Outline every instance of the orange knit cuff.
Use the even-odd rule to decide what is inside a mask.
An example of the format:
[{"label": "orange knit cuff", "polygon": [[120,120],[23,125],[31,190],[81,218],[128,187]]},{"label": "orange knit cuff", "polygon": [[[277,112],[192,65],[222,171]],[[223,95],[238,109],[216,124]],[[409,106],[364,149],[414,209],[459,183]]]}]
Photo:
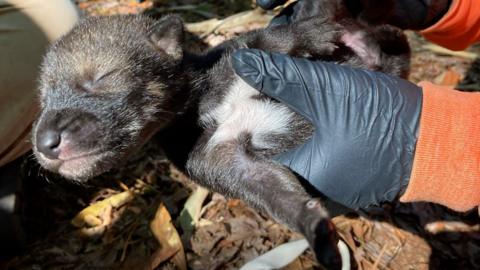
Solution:
[{"label": "orange knit cuff", "polygon": [[400,199],[402,202],[427,201],[441,204],[458,211],[466,211],[480,204],[480,93],[470,93],[460,92],[453,89],[422,82],[420,85],[423,89],[423,100],[419,134],[410,181],[405,192]]},{"label": "orange knit cuff", "polygon": [[433,42],[440,45],[453,50],[460,50],[464,49],[473,43],[480,40],[480,1],[476,0],[454,0],[452,3],[450,8],[447,13],[443,16],[441,20],[436,23],[432,26],[420,32],[424,37]]}]

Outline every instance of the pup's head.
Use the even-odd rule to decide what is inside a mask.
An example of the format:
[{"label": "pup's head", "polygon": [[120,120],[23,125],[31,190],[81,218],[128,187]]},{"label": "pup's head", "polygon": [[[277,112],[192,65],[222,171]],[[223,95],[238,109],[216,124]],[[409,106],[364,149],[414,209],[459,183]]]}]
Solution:
[{"label": "pup's head", "polygon": [[147,141],[153,133],[174,117],[179,97],[185,84],[181,69],[183,34],[183,24],[177,16],[168,16],[157,22],[144,16],[90,17],[78,23],[69,33],[53,44],[45,56],[41,71],[40,86],[41,112],[33,127],[33,149],[38,160],[43,167],[71,179],[84,180],[95,176],[121,164],[134,151]]}]

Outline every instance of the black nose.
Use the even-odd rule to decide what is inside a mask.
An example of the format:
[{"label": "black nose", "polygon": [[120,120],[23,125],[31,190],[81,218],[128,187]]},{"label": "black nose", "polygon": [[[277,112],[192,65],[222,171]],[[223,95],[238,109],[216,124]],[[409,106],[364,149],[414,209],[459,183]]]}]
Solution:
[{"label": "black nose", "polygon": [[60,153],[60,150],[59,146],[61,142],[61,136],[60,132],[52,130],[47,130],[45,131],[37,134],[37,139],[36,143],[38,151],[45,155],[48,158],[53,159],[57,159]]}]

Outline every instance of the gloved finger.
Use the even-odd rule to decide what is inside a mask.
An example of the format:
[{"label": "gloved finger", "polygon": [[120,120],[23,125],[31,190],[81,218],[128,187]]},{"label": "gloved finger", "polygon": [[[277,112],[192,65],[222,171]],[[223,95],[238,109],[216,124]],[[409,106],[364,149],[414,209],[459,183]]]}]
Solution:
[{"label": "gloved finger", "polygon": [[303,144],[273,157],[273,160],[289,168],[296,173],[301,176],[309,182],[311,186],[321,193],[329,198],[330,202],[329,203],[332,207],[336,208],[336,212],[347,212],[344,206],[354,209],[356,205],[346,204],[340,199],[349,196],[334,197],[328,197],[336,193],[331,191],[344,188],[341,184],[329,178],[328,179],[324,177],[324,168],[328,168],[329,155],[328,150],[318,145],[318,139],[314,136]]},{"label": "gloved finger", "polygon": [[[334,162],[337,159],[349,158],[348,157],[338,156],[336,152],[332,150],[331,145],[323,144],[319,145],[319,138],[315,136],[300,146],[280,154],[273,157],[274,160],[290,169],[308,181],[310,185],[334,202],[352,209],[356,209],[370,205],[379,201],[369,196],[375,193],[366,193],[363,191],[359,191],[362,186],[362,175],[358,175],[356,170],[351,169],[359,167],[355,165],[338,168],[338,162]],[[381,187],[373,186],[371,189],[384,189]],[[391,182],[384,181],[386,185],[391,184]]]},{"label": "gloved finger", "polygon": [[331,87],[339,88],[349,87],[349,84],[338,80],[338,75],[341,80],[345,80],[348,74],[343,74],[337,70],[343,71],[344,67],[333,64],[320,61],[312,61],[301,58],[293,58],[286,55],[274,53],[267,53],[259,50],[247,49],[242,49],[236,51],[233,55],[233,66],[237,74],[249,84],[261,92],[285,103],[293,110],[302,115],[315,124],[319,122],[318,114],[323,110],[325,105],[333,106],[338,99],[330,101],[326,100],[328,98],[333,99],[328,93],[333,93],[338,90]]},{"label": "gloved finger", "polygon": [[256,0],[257,4],[262,8],[268,10],[272,9],[280,5],[282,5],[288,0]]},{"label": "gloved finger", "polygon": [[273,161],[274,160],[289,168],[304,178],[309,179],[311,167],[312,165],[311,161],[312,155],[312,151],[315,151],[315,146],[313,143],[313,138],[312,138],[301,145],[300,145],[283,153],[277,155],[273,157]]}]

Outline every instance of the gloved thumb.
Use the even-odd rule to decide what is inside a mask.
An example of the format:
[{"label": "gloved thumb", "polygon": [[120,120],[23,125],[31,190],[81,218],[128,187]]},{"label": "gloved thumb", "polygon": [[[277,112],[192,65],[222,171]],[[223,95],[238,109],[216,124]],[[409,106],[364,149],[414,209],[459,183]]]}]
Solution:
[{"label": "gloved thumb", "polygon": [[328,67],[326,63],[322,62],[314,62],[306,59],[298,58],[293,58],[284,54],[268,53],[259,50],[251,49],[239,49],[233,55],[233,66],[236,73],[247,83],[259,91],[286,104],[293,110],[304,116],[314,124],[317,122],[317,115],[321,108],[316,108],[321,104],[323,84],[323,75]]}]

